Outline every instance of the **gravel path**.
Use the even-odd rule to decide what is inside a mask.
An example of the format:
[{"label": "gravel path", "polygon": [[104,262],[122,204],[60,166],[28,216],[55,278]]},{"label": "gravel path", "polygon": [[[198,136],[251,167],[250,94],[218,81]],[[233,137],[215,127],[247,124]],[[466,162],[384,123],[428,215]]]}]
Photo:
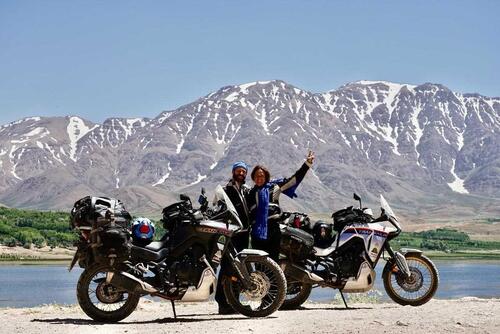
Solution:
[{"label": "gravel path", "polygon": [[102,324],[93,322],[76,306],[63,306],[51,305],[33,308],[17,309],[0,309],[0,333],[42,333],[46,334],[71,333],[209,333],[319,333],[500,333],[500,299],[481,299],[469,297],[456,300],[433,300],[420,307],[401,306],[394,303],[372,304],[353,304],[349,310],[338,304],[326,304],[306,303],[303,309],[294,311],[279,311],[266,318],[248,318],[238,315],[217,315],[217,306],[214,302],[198,303],[179,303],[177,307],[178,319],[174,319],[169,302],[143,300],[136,311],[122,322],[114,324]]}]

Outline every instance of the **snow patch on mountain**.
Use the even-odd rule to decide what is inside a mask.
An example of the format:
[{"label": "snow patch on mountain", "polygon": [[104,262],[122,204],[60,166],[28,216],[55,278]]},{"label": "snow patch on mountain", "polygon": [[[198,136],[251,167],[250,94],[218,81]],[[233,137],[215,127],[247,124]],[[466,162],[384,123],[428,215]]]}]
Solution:
[{"label": "snow patch on mountain", "polygon": [[39,136],[38,137],[38,139],[42,138],[50,134],[50,133],[46,128],[42,127],[37,127],[35,128],[29,132],[20,136],[21,140],[11,140],[11,143],[15,144],[24,143],[29,141],[33,139],[31,137]]},{"label": "snow patch on mountain", "polygon": [[92,128],[89,128],[82,119],[78,117],[72,116],[69,120],[67,127],[67,131],[70,142],[70,159],[76,162],[77,160],[76,156],[77,144],[80,138],[81,138],[90,131],[94,129],[97,125]]},{"label": "snow patch on mountain", "polygon": [[240,92],[236,91],[231,93],[223,100],[229,101],[227,102],[232,102],[236,100],[238,98],[239,94],[239,93]]},{"label": "snow patch on mountain", "polygon": [[[43,143],[43,146],[45,150],[49,151],[54,159],[55,160],[65,166],[66,165],[62,160],[59,152],[58,152],[47,143]],[[50,163],[50,160],[49,161]]]},{"label": "snow patch on mountain", "polygon": [[207,175],[202,175],[199,173],[198,172],[197,179],[197,180],[187,185],[187,187],[195,185],[199,183],[206,178],[207,178]]},{"label": "snow patch on mountain", "polygon": [[30,121],[37,122],[41,120],[41,117],[35,116],[37,117],[28,117],[15,121],[9,123],[1,126],[0,129],[2,129],[10,127],[26,122]]},{"label": "snow patch on mountain", "polygon": [[455,167],[456,159],[452,159],[452,166],[451,171],[450,171],[454,178],[454,181],[453,181],[447,184],[453,191],[464,194],[469,194],[468,190],[464,187],[464,180],[460,179],[456,174],[455,171]]},{"label": "snow patch on mountain", "polygon": [[[191,131],[192,130],[195,116],[193,115],[194,116],[190,117],[190,121],[188,125],[187,130],[185,133],[185,134],[180,133],[181,138],[178,144],[176,149],[176,153],[179,154],[181,151],[185,141],[185,139]],[[176,123],[177,128],[180,132],[181,130],[178,124]]]},{"label": "snow patch on mountain", "polygon": [[385,85],[394,87],[399,90],[400,89],[404,86],[405,86],[409,89],[413,89],[418,86],[414,85],[405,83],[398,83],[386,81],[381,80],[381,81],[361,80],[353,83],[364,85],[370,85],[383,84]]},{"label": "snow patch on mountain", "polygon": [[254,112],[260,117],[255,117],[255,118],[262,126],[262,127],[267,135],[270,135],[269,130],[266,118],[267,113],[265,109],[263,107],[262,110],[259,112]]},{"label": "snow patch on mountain", "polygon": [[25,152],[25,148],[22,148],[18,149],[16,145],[12,145],[11,149],[9,153],[9,159],[11,166],[11,173],[14,177],[15,178],[19,180],[23,179],[17,175],[16,170],[17,165],[22,157],[23,153]]},{"label": "snow patch on mountain", "polygon": [[170,175],[171,171],[170,162],[168,162],[167,167],[167,173],[162,176],[158,181],[151,185],[153,186],[153,187],[164,183],[168,178]]},{"label": "snow patch on mountain", "polygon": [[134,133],[134,127],[136,123],[139,123],[139,127],[144,127],[147,123],[141,118],[135,118],[131,119],[127,119],[125,120],[125,124],[122,124],[120,120],[119,122],[121,126],[122,126],[125,132],[125,140],[129,137]]},{"label": "snow patch on mountain", "polygon": [[415,108],[411,116],[411,124],[413,127],[414,139],[414,143],[415,151],[417,155],[417,160],[416,158],[417,165],[420,165],[419,160],[420,154],[417,147],[418,146],[423,135],[424,129],[425,128],[421,128],[419,122],[418,117],[421,111],[421,108]]}]

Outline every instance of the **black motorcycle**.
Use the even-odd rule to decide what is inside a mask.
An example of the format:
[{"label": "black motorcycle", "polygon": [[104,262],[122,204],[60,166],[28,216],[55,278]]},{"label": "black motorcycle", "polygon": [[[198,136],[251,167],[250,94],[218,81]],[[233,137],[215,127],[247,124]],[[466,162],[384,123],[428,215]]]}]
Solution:
[{"label": "black motorcycle", "polygon": [[175,315],[174,301],[204,301],[215,291],[217,269],[223,259],[232,265],[232,271],[224,278],[223,287],[228,303],[238,312],[249,317],[264,317],[277,310],[285,299],[286,281],[281,268],[262,251],[247,249],[237,253],[231,242],[231,237],[243,228],[233,205],[221,186],[216,188],[215,207],[210,209],[203,190],[200,199],[201,207],[195,210],[189,197],[181,194],[181,201],[164,208],[162,222],[166,232],[160,240],[144,245],[131,242],[129,226],[130,216],[119,201],[107,198],[88,197],[78,201],[72,211],[72,225],[80,231],[81,237],[70,270],[77,262],[85,269],[79,279],[77,289],[78,303],[86,314],[94,320],[104,322],[115,322],[124,319],[134,311],[141,296],[148,295],[160,297],[171,301]]},{"label": "black motorcycle", "polygon": [[419,306],[429,301],[437,290],[439,279],[437,268],[420,250],[410,249],[393,250],[389,242],[401,233],[401,227],[398,219],[382,195],[380,197],[382,211],[380,217],[373,219],[372,209],[362,208],[360,197],[354,194],[354,199],[359,200],[360,208],[349,207],[333,213],[333,224],[322,221],[312,222],[305,213],[284,213],[281,226],[281,255],[280,264],[285,273],[288,285],[286,298],[281,309],[295,309],[307,300],[313,287],[323,287],[339,289],[345,304],[343,293],[365,292],[372,289],[375,279],[375,267],[381,257],[385,257],[386,263],[383,270],[382,277],[385,289],[390,298],[401,305]]}]

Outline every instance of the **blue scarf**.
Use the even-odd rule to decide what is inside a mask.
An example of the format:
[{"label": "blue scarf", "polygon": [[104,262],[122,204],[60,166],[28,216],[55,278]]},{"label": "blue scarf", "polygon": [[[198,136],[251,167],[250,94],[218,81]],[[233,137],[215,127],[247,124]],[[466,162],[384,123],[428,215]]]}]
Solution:
[{"label": "blue scarf", "polygon": [[259,240],[267,240],[268,224],[269,195],[269,189],[272,185],[271,183],[267,183],[258,190],[257,196],[256,220],[252,229],[252,237]]}]

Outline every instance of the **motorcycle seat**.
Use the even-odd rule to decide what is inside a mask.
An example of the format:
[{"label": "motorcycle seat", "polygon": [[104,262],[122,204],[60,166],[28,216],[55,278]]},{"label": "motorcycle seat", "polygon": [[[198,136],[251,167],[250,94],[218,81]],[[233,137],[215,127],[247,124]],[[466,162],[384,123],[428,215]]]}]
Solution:
[{"label": "motorcycle seat", "polygon": [[[163,248],[156,250],[150,249],[149,245],[144,247],[137,246],[132,244],[131,251],[131,255],[133,259],[144,261],[158,261],[165,258],[169,254],[169,250],[167,248]],[[156,241],[153,247],[158,247],[157,243],[162,243]]]}]

